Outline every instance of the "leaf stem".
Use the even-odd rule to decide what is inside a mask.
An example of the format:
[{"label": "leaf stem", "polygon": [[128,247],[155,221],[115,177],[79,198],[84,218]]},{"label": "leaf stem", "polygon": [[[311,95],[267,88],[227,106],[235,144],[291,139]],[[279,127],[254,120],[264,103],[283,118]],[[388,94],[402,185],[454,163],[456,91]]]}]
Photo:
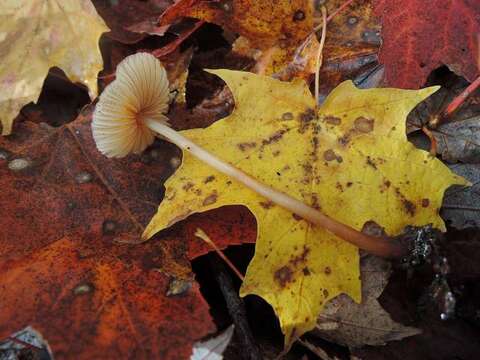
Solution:
[{"label": "leaf stem", "polygon": [[373,237],[358,231],[345,224],[341,223],[300,201],[257,180],[230,164],[222,160],[185,137],[180,133],[163,123],[148,118],[145,123],[150,129],[165,137],[168,140],[212,167],[218,171],[236,180],[249,188],[255,192],[308,221],[325,229],[358,247],[378,256],[387,257],[402,257],[408,250],[400,243],[388,238],[379,238]]},{"label": "leaf stem", "polygon": [[323,60],[323,55],[322,55],[326,37],[327,23],[327,12],[325,6],[322,6],[321,10],[322,14],[322,29],[321,40],[317,51],[316,58],[315,84],[315,105],[318,109],[319,99],[319,82],[320,70]]}]

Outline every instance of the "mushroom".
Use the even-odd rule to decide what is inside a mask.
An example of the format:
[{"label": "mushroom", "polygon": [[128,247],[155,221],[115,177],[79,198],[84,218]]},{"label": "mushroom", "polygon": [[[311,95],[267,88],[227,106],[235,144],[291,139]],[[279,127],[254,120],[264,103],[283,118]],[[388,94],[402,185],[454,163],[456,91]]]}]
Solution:
[{"label": "mushroom", "polygon": [[169,84],[164,66],[152,55],[147,53],[137,53],[126,58],[117,66],[116,78],[101,94],[93,115],[92,130],[94,139],[100,152],[109,157],[123,157],[130,153],[140,153],[154,141],[156,135],[160,135],[182,149],[187,151],[216,170],[236,180],[260,195],[312,223],[322,227],[345,240],[373,254],[385,257],[400,257],[406,254],[406,247],[390,238],[382,238],[369,236],[333,219],[300,201],[259,181],[197,145],[169,126],[168,119],[165,115],[168,109],[169,93]]}]

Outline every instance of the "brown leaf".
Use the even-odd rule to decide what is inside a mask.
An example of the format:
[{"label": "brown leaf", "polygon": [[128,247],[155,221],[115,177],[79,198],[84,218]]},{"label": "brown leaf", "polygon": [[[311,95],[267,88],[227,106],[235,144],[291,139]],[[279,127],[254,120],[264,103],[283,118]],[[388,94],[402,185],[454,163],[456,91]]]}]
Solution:
[{"label": "brown leaf", "polygon": [[173,0],[150,0],[146,1],[126,0],[113,1],[97,0],[93,0],[94,5],[111,30],[107,35],[113,39],[128,44],[135,43],[141,40],[147,35],[163,35],[169,27],[169,24],[159,25],[159,17],[168,7],[172,5]]},{"label": "brown leaf", "polygon": [[377,300],[387,284],[390,273],[390,264],[385,260],[372,256],[366,256],[361,259],[362,297],[362,301],[359,305],[345,295],[341,295],[334,299],[326,305],[324,311],[319,315],[317,326],[314,333],[323,338],[352,348],[367,345],[383,345],[387,342],[418,334],[421,330],[411,327],[407,327],[393,321]]}]

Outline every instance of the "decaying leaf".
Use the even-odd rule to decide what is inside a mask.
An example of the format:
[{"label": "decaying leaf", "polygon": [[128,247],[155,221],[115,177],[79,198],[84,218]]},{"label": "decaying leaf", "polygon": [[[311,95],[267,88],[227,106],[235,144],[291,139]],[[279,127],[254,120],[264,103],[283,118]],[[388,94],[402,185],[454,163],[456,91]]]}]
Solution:
[{"label": "decaying leaf", "polygon": [[480,163],[480,116],[476,116],[469,119],[447,123],[438,128],[437,130],[432,132],[437,140],[437,151],[446,162],[455,162],[459,161],[469,163]]},{"label": "decaying leaf", "polygon": [[168,28],[169,24],[161,26],[158,25],[158,20],[160,16],[173,2],[173,0],[149,0],[145,1],[129,0],[118,0],[114,1],[96,0],[92,0],[97,10],[111,30],[107,35],[113,39],[128,44],[137,42],[144,38],[146,34],[155,35],[163,35]]},{"label": "decaying leaf", "polygon": [[185,227],[173,229],[159,241],[137,244],[145,225],[156,211],[162,192],[162,183],[179,163],[178,155],[170,144],[158,142],[143,154],[113,161],[99,153],[91,136],[91,113],[87,107],[75,121],[57,128],[25,121],[19,123],[19,133],[0,139],[0,282],[0,340],[5,338],[29,324],[42,333],[56,358],[71,359],[100,359],[117,358],[176,359],[189,357],[194,343],[215,330],[208,307],[193,279],[189,260],[206,253],[211,249],[193,235],[197,227],[209,228],[209,234],[218,246],[255,240],[254,221],[247,211],[239,212],[224,211],[194,220]]},{"label": "decaying leaf", "polygon": [[228,345],[231,339],[234,332],[234,325],[232,325],[229,327],[219,335],[211,339],[204,341],[198,342],[194,345],[192,354],[190,360],[223,360],[223,353]]},{"label": "decaying leaf", "polygon": [[314,332],[321,337],[339,344],[345,345],[349,347],[360,347],[366,345],[384,345],[387,341],[399,340],[405,337],[419,334],[421,330],[411,327],[404,326],[392,320],[389,315],[381,306],[377,300],[387,285],[391,267],[389,262],[380,258],[372,256],[366,256],[361,259],[362,302],[358,305],[345,295],[341,295],[329,302],[319,316],[317,326]]},{"label": "decaying leaf", "polygon": [[[400,233],[406,225],[424,225],[430,223],[443,231],[444,225],[438,214],[444,190],[453,184],[466,184],[465,180],[453,174],[439,160],[416,148],[405,139],[405,118],[416,104],[434,92],[436,88],[411,91],[392,89],[358,90],[348,81],[339,85],[325,101],[317,116],[313,99],[304,81],[282,82],[271,78],[238,71],[218,70],[211,72],[221,77],[233,93],[236,105],[232,114],[207,128],[182,131],[185,136],[267,184],[289,194],[334,218],[359,230],[369,220],[382,226],[389,235]],[[256,218],[259,225],[255,256],[249,266],[241,291],[242,296],[256,294],[270,302],[279,317],[287,347],[297,337],[314,327],[319,313],[328,300],[343,293],[360,302],[360,287],[357,249],[320,228],[311,225],[295,215],[271,203],[248,189],[184,153],[182,166],[165,184],[166,193],[157,213],[143,235],[147,238],[194,213],[234,204],[246,205]]]},{"label": "decaying leaf", "polygon": [[446,192],[441,214],[443,219],[452,226],[458,229],[463,229],[476,227],[480,227],[480,164],[453,164],[449,166],[452,171],[470,181],[473,185],[465,188],[453,187]]},{"label": "decaying leaf", "polygon": [[[381,40],[379,19],[373,15],[373,7],[370,1],[362,1],[356,0],[349,4],[348,9],[336,14],[327,24],[327,35],[323,55],[323,64],[320,70],[320,100],[322,101],[334,87],[344,80],[352,79],[356,85],[365,88],[378,87],[381,82],[383,73],[377,59]],[[329,0],[324,3],[330,15],[344,4],[344,0]],[[318,10],[315,14],[315,24],[321,24],[321,17]]]},{"label": "decaying leaf", "polygon": [[[0,343],[0,359],[5,360],[17,360],[26,355],[24,352],[29,350],[33,352],[33,356],[44,357],[48,359],[53,358],[47,342],[43,338],[41,334],[30,326],[29,326],[11,335],[9,339]],[[18,342],[14,340],[19,340]]]},{"label": "decaying leaf", "polygon": [[403,88],[418,88],[424,85],[427,78],[431,71],[442,65],[446,65],[454,72],[472,82],[480,74],[479,63],[479,44],[478,35],[480,31],[480,1],[460,0],[456,1],[442,0],[427,1],[419,0],[374,0],[375,14],[381,17],[383,42],[379,56],[380,62],[385,65],[385,79],[388,85]]},{"label": "decaying leaf", "polygon": [[[44,80],[50,68],[55,66],[61,68],[73,82],[80,82],[88,87],[92,99],[97,95],[97,74],[102,68],[102,59],[98,45],[98,41],[102,33],[109,30],[102,19],[98,15],[90,0],[67,0],[63,1],[45,0],[8,0],[3,2],[0,17],[0,31],[3,35],[0,40],[0,82],[2,86],[2,97],[0,101],[0,120],[2,127],[2,135],[11,134],[13,121],[22,107],[32,101],[37,101]],[[70,48],[75,43],[75,49]]]},{"label": "decaying leaf", "polygon": [[[192,6],[179,6],[174,17],[192,17],[220,25],[228,30],[241,35],[236,41],[233,47],[234,51],[241,55],[255,58],[257,62],[256,71],[266,74],[271,74],[282,70],[293,58],[298,46],[304,41],[313,29],[313,2],[309,0],[289,0],[273,1],[237,0],[221,2],[201,1],[192,2],[191,0],[183,0],[178,3],[185,3]],[[318,49],[318,42],[314,36],[309,46],[309,50]],[[168,23],[172,21],[172,15],[162,18],[162,23]],[[313,70],[313,62],[309,61],[309,68]]]}]

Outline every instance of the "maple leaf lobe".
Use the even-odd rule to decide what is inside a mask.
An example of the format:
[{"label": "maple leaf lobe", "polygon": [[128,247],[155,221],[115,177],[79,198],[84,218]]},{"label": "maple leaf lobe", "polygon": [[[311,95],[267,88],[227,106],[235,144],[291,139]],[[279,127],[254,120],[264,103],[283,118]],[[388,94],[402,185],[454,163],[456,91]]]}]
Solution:
[{"label": "maple leaf lobe", "polygon": [[[231,115],[204,129],[193,129],[182,132],[185,136],[265,183],[298,199],[348,225],[359,230],[371,220],[383,227],[388,235],[398,234],[409,224],[424,225],[428,223],[443,229],[444,225],[437,213],[444,189],[454,183],[464,184],[462,179],[453,175],[440,161],[417,149],[406,140],[405,119],[409,112],[422,100],[439,88],[434,87],[421,90],[377,89],[359,90],[349,81],[341,83],[324,102],[317,117],[313,110],[315,102],[304,81],[283,82],[264,76],[229,70],[213,70],[228,84],[235,101],[235,107]],[[256,294],[270,303],[279,317],[287,348],[300,335],[315,326],[316,317],[326,302],[341,293],[346,293],[356,301],[360,301],[360,286],[357,248],[273,204],[242,185],[215,171],[184,151],[183,164],[166,183],[166,197],[143,235],[147,238],[170,225],[177,216],[205,211],[227,205],[238,204],[246,206],[257,218],[257,234],[256,253],[248,268],[240,295]],[[209,195],[216,191],[215,203],[205,202]],[[422,207],[422,200],[428,197],[431,206]],[[205,179],[214,176],[213,180],[205,183]],[[174,201],[167,200],[175,193]],[[252,94],[259,94],[253,101]]]}]

